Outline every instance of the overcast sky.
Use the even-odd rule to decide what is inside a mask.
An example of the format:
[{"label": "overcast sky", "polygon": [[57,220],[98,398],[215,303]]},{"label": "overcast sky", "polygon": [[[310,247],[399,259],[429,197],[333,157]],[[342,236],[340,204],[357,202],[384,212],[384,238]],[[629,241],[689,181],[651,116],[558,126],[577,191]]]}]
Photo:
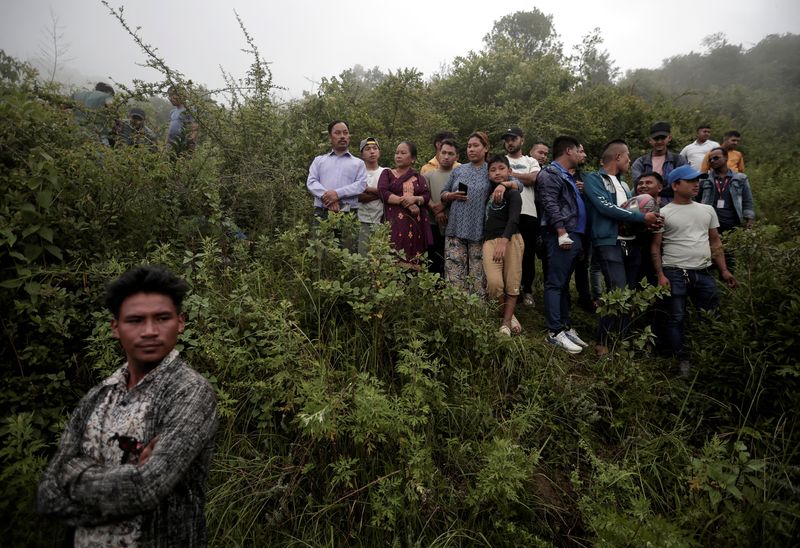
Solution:
[{"label": "overcast sky", "polygon": [[[299,97],[304,90],[313,90],[320,78],[333,76],[357,64],[389,70],[415,66],[428,77],[457,56],[482,47],[482,37],[491,30],[493,22],[507,14],[536,7],[552,17],[568,54],[593,27],[600,27],[608,51],[620,69],[657,68],[669,56],[702,50],[701,39],[715,32],[724,32],[730,42],[750,47],[770,33],[800,33],[800,0],[731,0],[727,2],[626,0],[584,1],[542,0],[536,3],[512,0],[495,3],[487,0],[386,2],[381,0],[365,1],[296,0],[289,2],[238,0],[138,0],[126,3],[112,0],[111,6],[125,5],[126,18],[131,26],[140,26],[144,39],[158,48],[165,59],[188,77],[212,88],[223,86],[219,66],[239,77],[244,75],[250,58],[240,50],[246,46],[233,12],[237,10],[262,53],[272,64],[274,83],[287,88],[286,97]],[[51,26],[51,10],[59,20],[68,59],[66,76],[84,83],[110,79],[129,84],[133,78],[156,80],[158,75],[137,65],[145,58],[100,0],[1,0],[0,49],[24,60],[35,60]]]}]

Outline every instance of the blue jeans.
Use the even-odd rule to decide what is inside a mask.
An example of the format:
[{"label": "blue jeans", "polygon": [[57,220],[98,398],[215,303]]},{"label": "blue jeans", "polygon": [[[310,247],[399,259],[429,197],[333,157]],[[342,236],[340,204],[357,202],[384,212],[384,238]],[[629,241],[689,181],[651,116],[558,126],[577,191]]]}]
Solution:
[{"label": "blue jeans", "polygon": [[564,250],[559,247],[557,234],[547,233],[544,237],[547,253],[548,266],[544,286],[544,305],[547,327],[552,332],[558,332],[564,329],[568,329],[570,324],[570,305],[569,282],[575,267],[577,257],[581,251],[581,235],[577,233],[569,233],[569,237],[574,241],[569,250]]},{"label": "blue jeans", "polygon": [[669,267],[664,267],[664,274],[670,282],[670,296],[665,303],[667,314],[665,334],[668,348],[680,360],[688,359],[689,355],[685,347],[684,323],[688,298],[691,298],[692,302],[698,309],[708,311],[716,311],[719,307],[719,298],[714,277],[709,273],[708,269],[696,270],[687,270]]},{"label": "blue jeans", "polygon": [[[593,252],[596,256],[605,280],[606,291],[621,288],[634,288],[637,283],[636,279],[641,259],[640,249],[632,240],[611,245],[595,246]],[[598,321],[598,327],[596,336],[598,344],[606,346],[609,332],[615,329],[622,333],[626,330],[630,320],[628,317],[621,317],[601,316]]]}]

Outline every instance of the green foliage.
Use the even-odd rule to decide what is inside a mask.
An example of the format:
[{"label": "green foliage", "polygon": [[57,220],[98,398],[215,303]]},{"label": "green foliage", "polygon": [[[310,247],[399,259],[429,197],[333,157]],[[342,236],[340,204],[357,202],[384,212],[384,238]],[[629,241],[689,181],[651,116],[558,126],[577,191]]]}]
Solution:
[{"label": "green foliage", "polygon": [[[307,223],[306,167],[312,156],[328,149],[323,128],[333,118],[349,119],[357,139],[370,133],[383,141],[383,164],[389,163],[396,140],[411,139],[420,143],[420,160],[432,154],[431,135],[450,128],[462,138],[477,128],[498,136],[509,125],[521,125],[532,140],[570,133],[580,136],[593,157],[612,135],[642,145],[652,119],[670,118],[677,140],[688,141],[699,118],[750,130],[748,156],[775,144],[765,128],[775,122],[787,147],[795,141],[796,115],[782,107],[766,113],[774,88],[796,103],[795,62],[768,66],[767,58],[785,59],[796,37],[770,37],[750,51],[714,40],[710,52],[671,60],[659,72],[635,73],[615,87],[612,61],[600,51],[600,34],[589,34],[575,57],[563,58],[551,18],[537,11],[516,13],[497,22],[482,51],[468,53],[429,82],[415,69],[352,69],[320,82],[319,91],[282,107],[274,103],[270,69],[240,20],[253,63],[242,80],[229,75],[225,106],[173,69],[111,8],[164,80],[156,84],[137,83],[126,95],[140,101],[174,83],[183,86],[203,135],[195,153],[179,157],[137,148],[104,148],[90,140],[53,91],[39,87],[31,69],[0,53],[0,183],[0,328],[1,474],[4,541],[10,545],[49,545],[62,529],[34,515],[36,480],[79,396],[122,363],[100,303],[103,284],[135,263],[162,263],[186,278],[192,288],[184,306],[190,320],[178,346],[191,364],[208,377],[217,392],[221,425],[206,501],[211,545],[500,546],[597,545],[782,545],[798,536],[798,342],[797,238],[796,189],[784,157],[764,153],[751,173],[762,224],[726,235],[725,244],[736,256],[737,292],[724,292],[722,318],[693,317],[693,345],[698,373],[690,382],[670,377],[669,362],[649,356],[652,332],[637,325],[606,360],[567,356],[544,344],[536,328],[508,341],[494,337],[495,311],[425,271],[409,271],[391,248],[386,228],[377,231],[367,257],[349,253],[339,241],[359,229],[355,220],[336,215],[312,229]],[[657,288],[607,294],[602,312],[639,316],[660,296]],[[701,86],[711,61],[738,68],[711,86]],[[743,78],[757,67],[766,86],[745,89]],[[540,323],[537,309],[520,316]]]}]

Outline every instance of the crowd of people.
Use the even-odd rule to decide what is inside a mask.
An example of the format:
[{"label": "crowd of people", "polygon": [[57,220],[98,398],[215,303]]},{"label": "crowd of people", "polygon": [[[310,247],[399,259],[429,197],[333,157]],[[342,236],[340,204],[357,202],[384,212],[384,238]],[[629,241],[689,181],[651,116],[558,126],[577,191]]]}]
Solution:
[{"label": "crowd of people", "polygon": [[[156,151],[160,145],[157,135],[147,124],[145,111],[137,107],[129,108],[127,121],[119,119],[113,86],[99,81],[93,90],[83,90],[74,93],[68,106],[72,109],[79,123],[91,136],[106,146],[145,146]],[[178,86],[170,86],[167,90],[167,97],[173,107],[165,137],[161,143],[165,149],[175,154],[193,150],[197,142],[199,127],[191,114],[186,108],[184,91]]]},{"label": "crowd of people", "polygon": [[[640,281],[669,288],[669,295],[649,316],[658,339],[657,350],[677,357],[681,374],[687,375],[691,367],[684,337],[687,305],[690,300],[699,309],[715,312],[720,305],[712,264],[727,287],[736,288],[732,256],[723,251],[720,234],[739,227],[750,228],[755,217],[752,193],[738,146],[742,135],[735,131],[724,133],[722,145],[710,139],[712,131],[708,123],[697,126],[696,139],[677,154],[669,149],[672,140],[670,123],[659,121],[650,126],[650,151],[632,161],[626,141],[613,139],[604,146],[597,172],[582,172],[587,157],[582,144],[575,136],[558,136],[551,145],[538,140],[524,155],[525,135],[519,127],[511,127],[500,136],[505,154],[494,154],[487,134],[477,131],[468,136],[465,148],[466,163],[459,164],[460,146],[452,132],[437,133],[433,140],[436,155],[416,171],[417,146],[408,140],[396,145],[393,168],[379,166],[381,147],[374,136],[360,140],[360,157],[350,153],[350,127],[345,120],[335,120],[327,127],[332,150],[313,159],[306,184],[314,197],[315,217],[325,219],[330,211],[356,215],[360,222],[358,252],[368,254],[370,237],[380,222],[389,223],[391,241],[403,263],[417,270],[423,266],[441,275],[446,283],[497,302],[501,318],[498,332],[507,337],[523,331],[515,314],[518,298],[524,306],[533,307],[537,257],[541,263],[542,300],[547,328],[546,342],[575,355],[589,346],[571,324],[570,283],[573,277],[581,306],[595,313],[603,293],[620,288],[641,289]],[[594,352],[599,356],[608,355],[615,336],[625,336],[630,318],[598,314]]]}]

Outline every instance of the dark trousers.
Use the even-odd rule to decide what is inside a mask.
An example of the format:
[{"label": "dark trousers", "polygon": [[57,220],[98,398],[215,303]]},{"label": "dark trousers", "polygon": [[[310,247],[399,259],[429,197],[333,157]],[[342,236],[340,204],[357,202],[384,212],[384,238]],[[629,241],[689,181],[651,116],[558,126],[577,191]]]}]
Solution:
[{"label": "dark trousers", "polygon": [[670,296],[665,303],[667,314],[665,333],[667,350],[682,360],[688,359],[689,355],[685,347],[684,324],[688,299],[699,309],[707,311],[716,311],[719,307],[719,297],[716,286],[716,281],[707,269],[697,270],[686,270],[678,268],[664,267],[663,271],[670,283]]},{"label": "dark trousers", "polygon": [[[632,241],[618,241],[616,245],[595,246],[593,250],[602,271],[607,291],[620,288],[634,288],[636,284],[636,276],[638,272],[641,259],[640,248]],[[618,330],[621,334],[626,330],[630,320],[629,316],[616,317],[608,316],[601,316],[598,321],[598,326],[596,335],[598,344],[607,345],[609,331]]]},{"label": "dark trousers", "polygon": [[433,242],[428,248],[428,258],[430,262],[429,271],[440,274],[440,276],[444,277],[444,247],[445,237],[442,233],[438,224],[431,224],[431,228],[433,236]]},{"label": "dark trousers", "polygon": [[578,293],[579,303],[585,302],[589,302],[593,300],[590,288],[589,273],[592,252],[589,235],[583,235],[582,240],[583,251],[577,259],[574,274],[575,285]]},{"label": "dark trousers", "polygon": [[522,293],[532,293],[532,287],[535,279],[536,259],[536,250],[539,233],[540,224],[538,218],[527,215],[520,215],[519,228],[524,244],[524,249],[522,263],[522,276],[521,281]]},{"label": "dark trousers", "polygon": [[574,241],[569,250],[564,250],[559,247],[557,233],[548,233],[543,237],[547,248],[548,267],[544,288],[544,305],[547,327],[552,332],[558,332],[564,329],[568,329],[570,324],[570,301],[569,282],[575,267],[576,258],[581,253],[581,235],[577,233],[569,233],[569,237]]}]

